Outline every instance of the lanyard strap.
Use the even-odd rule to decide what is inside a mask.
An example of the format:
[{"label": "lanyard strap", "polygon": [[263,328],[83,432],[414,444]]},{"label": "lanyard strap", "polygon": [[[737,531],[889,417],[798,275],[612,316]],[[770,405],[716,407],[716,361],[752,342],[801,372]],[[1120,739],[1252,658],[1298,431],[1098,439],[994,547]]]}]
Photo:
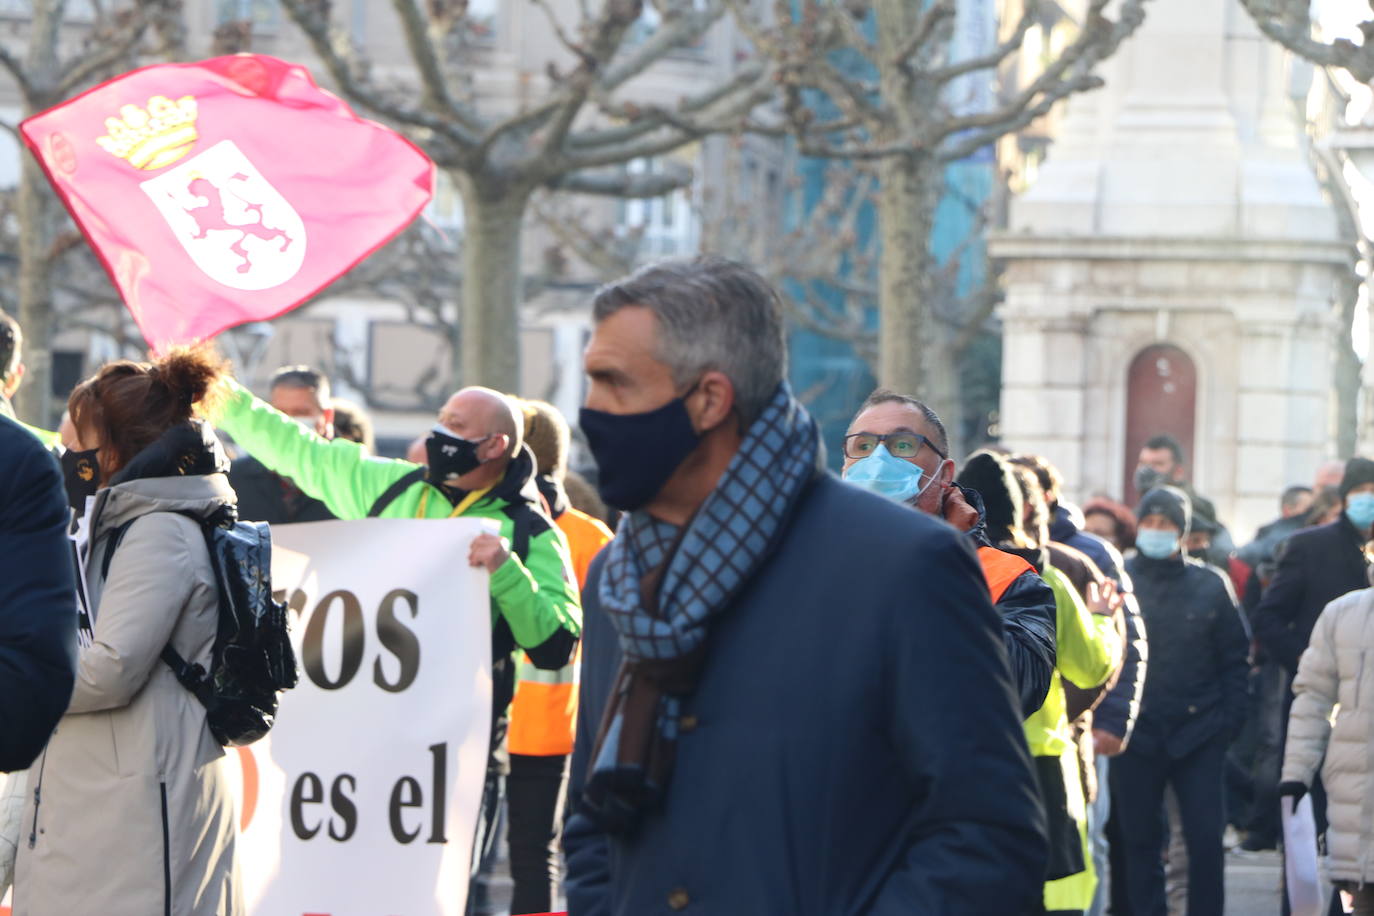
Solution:
[{"label": "lanyard strap", "polygon": [[[469,508],[488,493],[492,488],[488,487],[470,493],[457,504],[447,518],[454,518],[460,516]],[[421,519],[427,517],[427,506],[432,487],[427,487],[422,494],[416,518]]]}]

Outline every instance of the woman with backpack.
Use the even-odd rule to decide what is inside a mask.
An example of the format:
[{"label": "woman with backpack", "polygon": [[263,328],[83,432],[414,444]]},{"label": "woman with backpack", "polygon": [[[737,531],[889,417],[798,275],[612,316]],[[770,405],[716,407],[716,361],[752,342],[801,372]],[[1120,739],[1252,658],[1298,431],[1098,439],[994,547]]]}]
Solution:
[{"label": "woman with backpack", "polygon": [[178,350],[152,363],[115,362],[77,386],[68,403],[80,443],[66,464],[86,471],[67,475],[74,506],[95,495],[89,509],[90,547],[83,563],[86,599],[77,682],[68,710],[30,773],[30,789],[23,814],[15,878],[15,916],[100,913],[104,916],[236,916],[245,912],[235,862],[236,828],[230,782],[221,762],[224,751],[207,726],[205,709],[161,657],[168,647],[188,662],[208,667],[217,626],[219,594],[201,523],[236,503],[227,479],[227,462],[211,428],[196,417],[225,370],[206,350]]}]

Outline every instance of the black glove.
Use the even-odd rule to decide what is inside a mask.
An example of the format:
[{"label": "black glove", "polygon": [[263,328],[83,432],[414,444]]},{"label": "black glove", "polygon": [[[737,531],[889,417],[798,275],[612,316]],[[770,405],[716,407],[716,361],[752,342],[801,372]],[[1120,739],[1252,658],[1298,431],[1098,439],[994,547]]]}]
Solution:
[{"label": "black glove", "polygon": [[1282,781],[1278,787],[1278,795],[1282,798],[1292,798],[1292,810],[1295,814],[1300,800],[1308,793],[1308,786],[1298,781]]}]

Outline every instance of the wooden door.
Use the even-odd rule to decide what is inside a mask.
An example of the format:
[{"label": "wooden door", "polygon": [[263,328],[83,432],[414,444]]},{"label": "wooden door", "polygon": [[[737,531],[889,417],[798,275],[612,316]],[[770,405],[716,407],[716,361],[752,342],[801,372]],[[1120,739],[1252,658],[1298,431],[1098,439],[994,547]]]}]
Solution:
[{"label": "wooden door", "polygon": [[1151,437],[1161,434],[1171,435],[1182,445],[1190,474],[1194,458],[1197,381],[1195,365],[1191,358],[1179,348],[1169,345],[1155,345],[1142,350],[1132,361],[1128,374],[1126,444],[1123,473],[1123,492],[1128,505],[1135,506],[1140,496],[1135,490],[1133,478],[1141,448]]}]

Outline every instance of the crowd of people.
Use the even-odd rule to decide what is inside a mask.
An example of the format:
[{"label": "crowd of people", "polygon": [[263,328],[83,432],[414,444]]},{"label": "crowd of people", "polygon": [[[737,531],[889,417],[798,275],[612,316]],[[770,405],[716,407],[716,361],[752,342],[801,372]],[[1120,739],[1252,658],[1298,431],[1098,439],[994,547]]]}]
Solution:
[{"label": "crowd of people", "polygon": [[202,702],[184,687],[166,653],[209,669],[221,598],[201,524],[226,512],[270,524],[373,517],[495,520],[462,559],[489,572],[493,698],[490,753],[474,847],[468,913],[496,913],[492,877],[503,835],[515,892],[509,912],[633,916],[670,910],[718,914],[1085,914],[1222,916],[1227,842],[1255,851],[1280,845],[1282,810],[1310,794],[1334,879],[1360,915],[1374,908],[1374,682],[1362,669],[1374,646],[1368,548],[1374,523],[1374,461],[1330,462],[1277,498],[1279,516],[1239,548],[1211,502],[1193,488],[1183,447],[1161,434],[1139,450],[1134,508],[1101,494],[1075,506],[1061,472],[1045,457],[987,446],[958,461],[940,416],[915,392],[877,391],[857,407],[844,439],[828,443],[788,385],[783,318],[775,290],[746,266],[716,257],[658,263],[596,292],[580,428],[595,474],[571,471],[573,427],[552,405],[474,386],[455,392],[403,460],[379,457],[365,410],[333,398],[327,377],[308,366],[282,368],[259,399],[207,348],[175,350],[150,362],[114,361],[76,387],[57,435],[13,423],[9,401],[23,378],[21,328],[0,314],[0,600],[0,768],[12,772],[0,809],[0,884],[12,879],[16,914],[242,914],[233,803]]}]

